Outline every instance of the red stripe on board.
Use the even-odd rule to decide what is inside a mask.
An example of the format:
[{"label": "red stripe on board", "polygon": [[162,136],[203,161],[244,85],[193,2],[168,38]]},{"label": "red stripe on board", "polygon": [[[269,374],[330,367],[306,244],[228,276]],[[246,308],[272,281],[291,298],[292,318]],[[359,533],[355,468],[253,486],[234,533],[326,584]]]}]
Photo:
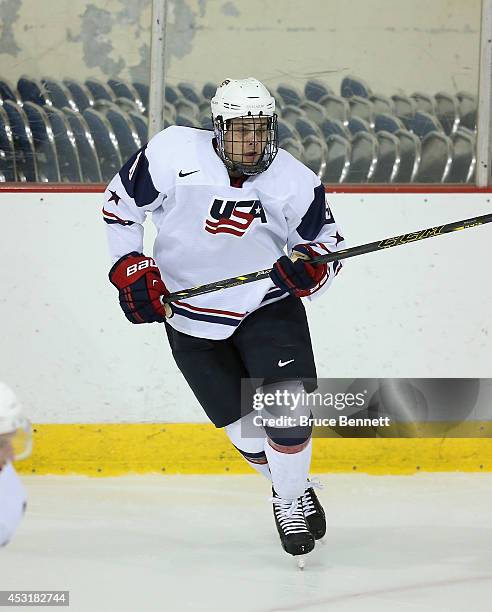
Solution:
[{"label": "red stripe on board", "polygon": [[[402,184],[398,185],[378,184],[338,184],[325,186],[326,193],[358,193],[362,194],[379,193],[399,193],[403,194],[422,193],[434,194],[439,193],[492,193],[492,186],[480,188],[472,185],[451,184],[447,185],[431,184]],[[98,183],[90,184],[81,183],[75,184],[21,183],[0,183],[0,192],[13,193],[103,193],[107,185]]]}]

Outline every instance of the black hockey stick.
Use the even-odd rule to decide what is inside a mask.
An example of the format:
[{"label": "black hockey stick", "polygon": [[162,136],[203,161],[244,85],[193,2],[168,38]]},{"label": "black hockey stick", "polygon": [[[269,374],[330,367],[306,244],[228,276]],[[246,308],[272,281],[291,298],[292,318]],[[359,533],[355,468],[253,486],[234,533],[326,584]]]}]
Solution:
[{"label": "black hockey stick", "polygon": [[[344,249],[325,255],[314,258],[310,261],[315,264],[327,263],[389,248],[453,232],[470,228],[492,222],[492,213],[472,218],[393,237],[378,241]],[[267,278],[271,272],[271,268],[260,271],[249,273],[172,293],[165,297],[161,297],[161,303],[168,303],[183,299],[248,283]]]}]

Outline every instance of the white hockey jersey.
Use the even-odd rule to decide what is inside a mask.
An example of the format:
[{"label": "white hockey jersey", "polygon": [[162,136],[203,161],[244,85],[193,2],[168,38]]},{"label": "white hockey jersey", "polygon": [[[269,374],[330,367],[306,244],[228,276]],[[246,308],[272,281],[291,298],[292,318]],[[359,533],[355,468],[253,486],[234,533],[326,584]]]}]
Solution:
[{"label": "white hockey jersey", "polygon": [[0,547],[5,545],[9,542],[18,526],[25,510],[26,504],[26,494],[23,486],[12,464],[9,461],[0,471]]},{"label": "white hockey jersey", "polygon": [[[324,188],[315,174],[287,152],[280,149],[271,166],[264,172],[248,178],[241,187],[232,187],[226,168],[212,146],[213,132],[174,125],[159,133],[127,162],[109,184],[104,196],[103,216],[107,226],[109,246],[113,263],[130,251],[143,252],[143,222],[149,212],[157,230],[153,256],[169,291],[173,292],[272,267],[277,259],[298,244],[309,243],[321,254],[344,248],[344,243],[325,198]],[[168,322],[172,327],[189,335],[213,339],[222,339],[230,336],[247,315],[264,305],[288,296],[268,278],[259,281],[173,302],[174,315]],[[310,293],[315,294],[325,290],[341,268],[341,261],[329,264],[329,275]]]}]

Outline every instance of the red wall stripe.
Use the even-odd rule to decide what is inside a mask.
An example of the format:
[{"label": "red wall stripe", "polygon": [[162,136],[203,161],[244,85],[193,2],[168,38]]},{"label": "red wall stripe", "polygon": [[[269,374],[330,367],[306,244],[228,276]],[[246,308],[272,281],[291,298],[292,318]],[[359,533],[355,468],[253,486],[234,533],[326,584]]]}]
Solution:
[{"label": "red wall stripe", "polygon": [[[435,184],[349,184],[324,186],[327,193],[345,193],[364,194],[379,193],[424,194],[447,193],[492,193],[492,186],[481,188],[472,185],[450,184],[443,185]],[[106,184],[88,184],[84,183],[76,184],[18,183],[0,183],[0,192],[11,193],[101,193],[105,191]]]}]

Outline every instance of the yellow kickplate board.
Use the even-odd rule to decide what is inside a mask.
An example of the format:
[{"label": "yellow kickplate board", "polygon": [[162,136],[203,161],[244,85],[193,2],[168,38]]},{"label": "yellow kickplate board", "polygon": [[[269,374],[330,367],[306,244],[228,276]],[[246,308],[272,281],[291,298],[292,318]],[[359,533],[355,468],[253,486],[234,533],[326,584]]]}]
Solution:
[{"label": "yellow kickplate board", "polygon": [[[209,424],[178,423],[164,424],[132,423],[128,424],[40,424],[34,426],[34,445],[31,457],[16,464],[16,469],[21,473],[104,476],[153,473],[174,474],[245,474],[254,472],[232,445],[224,432]],[[419,438],[313,438],[312,473],[331,473],[358,472],[381,475],[386,474],[412,474],[418,472],[469,472],[492,471],[492,438],[469,437],[485,434],[481,424],[474,424],[461,432],[462,438],[423,437]]]}]

